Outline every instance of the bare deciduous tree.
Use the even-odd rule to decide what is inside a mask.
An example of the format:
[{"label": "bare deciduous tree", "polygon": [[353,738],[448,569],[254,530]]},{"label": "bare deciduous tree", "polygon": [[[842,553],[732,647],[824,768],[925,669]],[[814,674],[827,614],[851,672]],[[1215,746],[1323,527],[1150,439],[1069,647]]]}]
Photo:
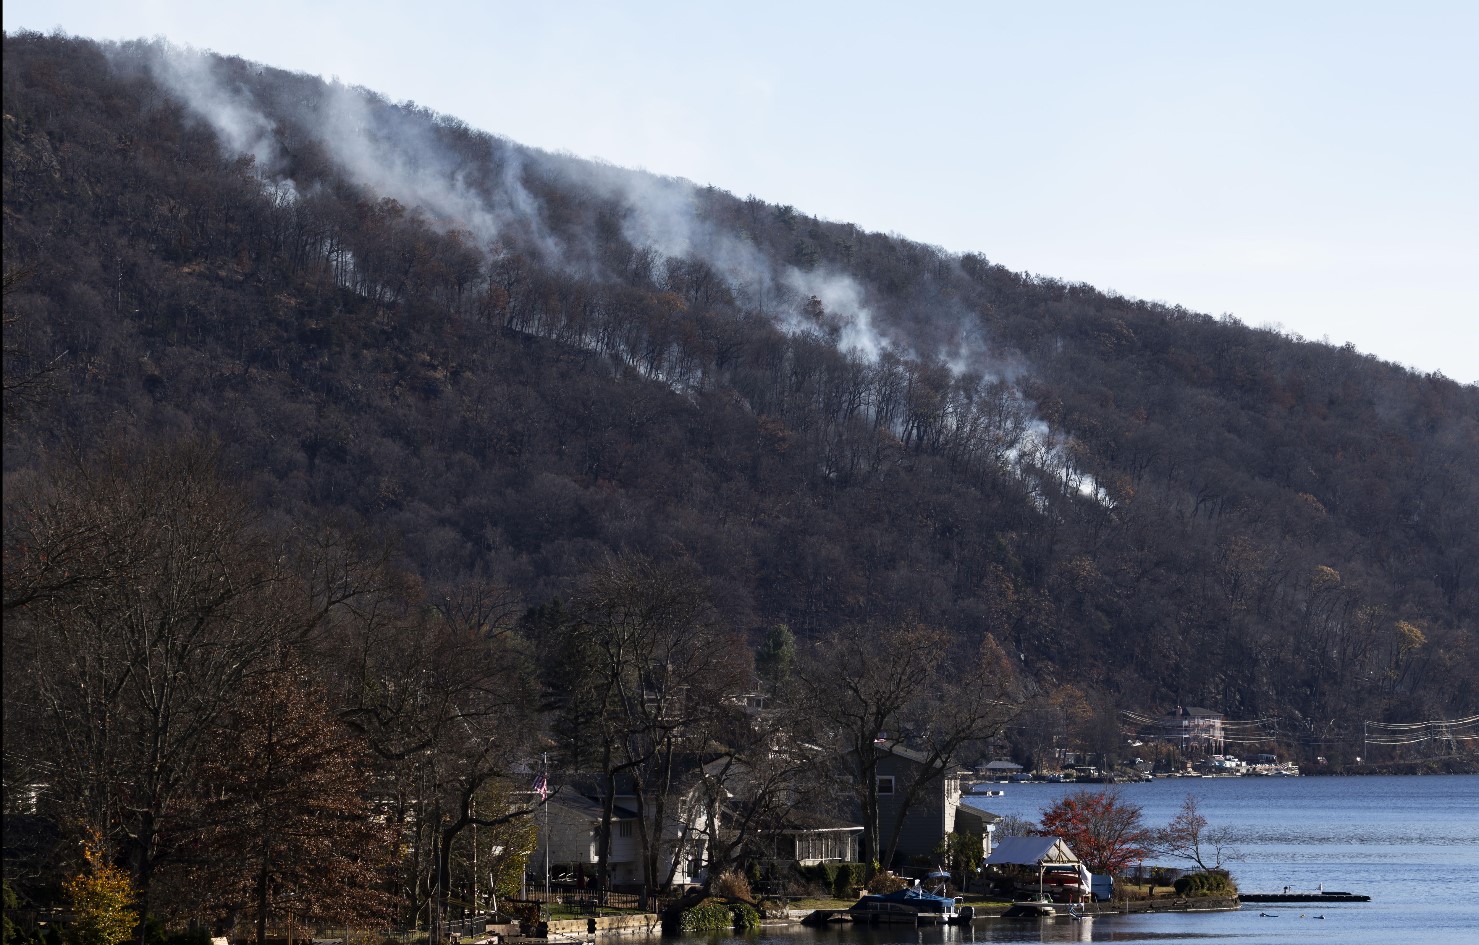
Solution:
[{"label": "bare deciduous tree", "polygon": [[7,509],[5,542],[6,676],[20,691],[7,694],[7,721],[15,710],[32,729],[14,750],[19,767],[43,795],[43,804],[67,822],[86,825],[123,849],[139,889],[140,915],[148,914],[152,876],[192,834],[194,812],[189,802],[198,762],[227,706],[283,643],[302,638],[309,628],[304,590],[270,537],[256,529],[246,503],[217,473],[211,447],[189,443],[137,453],[118,446],[18,495]]},{"label": "bare deciduous tree", "polygon": [[571,682],[580,690],[571,701],[584,707],[606,746],[601,759],[605,810],[598,865],[602,886],[606,886],[610,817],[619,778],[628,778],[638,811],[638,835],[643,852],[644,884],[650,891],[670,883],[679,858],[687,853],[682,842],[668,846],[663,839],[681,773],[680,755],[700,755],[705,739],[750,679],[749,652],[716,617],[701,578],[689,567],[657,564],[642,558],[616,559],[594,577],[575,602],[568,638],[570,647],[586,655],[586,677]]},{"label": "bare deciduous tree", "polygon": [[[948,632],[915,623],[853,626],[826,638],[813,647],[810,668],[817,714],[831,723],[838,748],[845,755],[861,809],[864,829],[860,853],[864,862],[886,866],[894,856],[905,817],[934,782],[960,763],[963,748],[995,735],[1013,715],[1015,686],[1009,663],[989,635],[965,664],[952,660],[952,640]],[[878,764],[882,752],[904,747],[917,762],[913,775],[897,794],[899,801],[893,823],[881,823],[878,789]]]},{"label": "bare deciduous tree", "polygon": [[1198,800],[1194,794],[1188,794],[1180,810],[1167,826],[1152,833],[1149,845],[1154,852],[1192,862],[1203,872],[1223,869],[1226,864],[1242,857],[1234,845],[1238,833],[1231,827],[1212,827],[1200,812]]}]

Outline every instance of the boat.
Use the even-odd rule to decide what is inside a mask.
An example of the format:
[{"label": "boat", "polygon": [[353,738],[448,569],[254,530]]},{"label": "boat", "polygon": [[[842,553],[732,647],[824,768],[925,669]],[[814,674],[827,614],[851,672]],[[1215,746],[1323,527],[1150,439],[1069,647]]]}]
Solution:
[{"label": "boat", "polygon": [[910,887],[886,894],[866,895],[846,911],[853,921],[881,924],[943,924],[969,921],[971,916],[963,912],[959,905],[961,899],[933,893],[917,887]]},{"label": "boat", "polygon": [[1001,918],[1033,918],[1056,917],[1058,913],[1057,908],[1052,902],[1045,899],[1035,899],[1015,902],[1002,913]]}]

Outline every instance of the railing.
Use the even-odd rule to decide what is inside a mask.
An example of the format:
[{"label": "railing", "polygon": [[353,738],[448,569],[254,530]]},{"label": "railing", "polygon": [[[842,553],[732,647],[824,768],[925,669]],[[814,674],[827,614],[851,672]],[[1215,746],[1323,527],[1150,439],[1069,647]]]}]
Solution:
[{"label": "railing", "polygon": [[443,928],[445,935],[449,936],[455,934],[460,936],[481,935],[484,931],[487,924],[495,919],[495,916],[485,914],[456,919],[451,919],[443,921]]},{"label": "railing", "polygon": [[524,900],[506,900],[511,907],[518,902],[538,903],[547,911],[556,907],[564,907],[559,911],[568,911],[583,915],[597,915],[605,911],[648,912],[659,912],[673,897],[653,895],[644,896],[638,892],[606,891],[603,896],[601,891],[572,886],[552,886],[547,899],[543,890],[530,889]]}]

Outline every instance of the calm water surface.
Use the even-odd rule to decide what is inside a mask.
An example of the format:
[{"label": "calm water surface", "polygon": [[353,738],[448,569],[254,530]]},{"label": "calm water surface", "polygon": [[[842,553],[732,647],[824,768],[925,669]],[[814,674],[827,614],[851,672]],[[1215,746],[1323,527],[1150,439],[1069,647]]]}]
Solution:
[{"label": "calm water surface", "polygon": [[[1283,943],[1420,943],[1424,945],[1479,945],[1479,775],[1425,777],[1169,779],[1118,787],[1124,797],[1143,808],[1146,825],[1162,826],[1176,814],[1188,793],[1194,793],[1211,826],[1233,826],[1246,840],[1237,844],[1245,857],[1230,867],[1244,892],[1325,888],[1372,896],[1371,903],[1251,904],[1236,912],[1103,917],[1089,920],[988,920],[944,929],[834,925],[825,929],[715,939],[713,945],[960,945],[972,942],[1174,942],[1225,941],[1248,945]],[[995,813],[1037,819],[1042,808],[1075,789],[1074,785],[1016,784],[999,787],[1007,793],[976,802]]]}]

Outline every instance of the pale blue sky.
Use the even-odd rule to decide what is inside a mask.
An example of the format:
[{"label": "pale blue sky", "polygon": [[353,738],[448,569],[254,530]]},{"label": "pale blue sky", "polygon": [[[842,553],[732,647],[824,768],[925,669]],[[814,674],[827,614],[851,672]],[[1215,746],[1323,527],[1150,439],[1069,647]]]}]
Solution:
[{"label": "pale blue sky", "polygon": [[740,2],[263,2],[236,4],[6,0],[4,29],[53,29],[100,39],[157,37],[373,88],[398,101],[409,99],[520,142],[677,176],[960,251],[977,251],[1004,265],[1300,333],[1471,383],[1479,377],[1479,2],[998,3]]}]

